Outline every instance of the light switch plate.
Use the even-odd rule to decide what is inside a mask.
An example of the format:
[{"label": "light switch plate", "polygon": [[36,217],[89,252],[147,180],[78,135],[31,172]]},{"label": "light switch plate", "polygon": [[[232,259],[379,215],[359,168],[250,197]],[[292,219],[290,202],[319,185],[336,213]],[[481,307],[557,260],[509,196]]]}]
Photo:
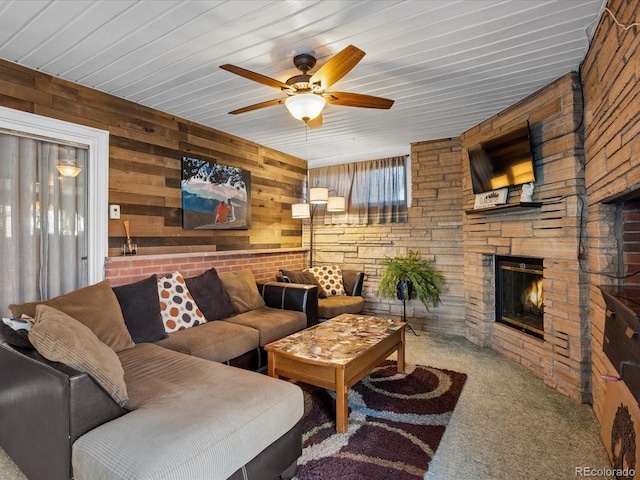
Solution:
[{"label": "light switch plate", "polygon": [[109,206],[109,218],[112,219],[120,219],[120,205],[115,205],[115,204]]}]

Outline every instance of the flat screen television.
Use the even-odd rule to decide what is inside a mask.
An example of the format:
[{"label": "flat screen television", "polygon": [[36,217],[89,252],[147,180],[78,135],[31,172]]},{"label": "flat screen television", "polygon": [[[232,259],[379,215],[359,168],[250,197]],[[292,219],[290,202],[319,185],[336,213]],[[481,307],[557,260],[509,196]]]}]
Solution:
[{"label": "flat screen television", "polygon": [[514,185],[518,185],[535,181],[534,164],[531,147],[528,122],[514,129],[469,148],[468,153],[469,158],[473,191],[476,194],[494,190]]}]

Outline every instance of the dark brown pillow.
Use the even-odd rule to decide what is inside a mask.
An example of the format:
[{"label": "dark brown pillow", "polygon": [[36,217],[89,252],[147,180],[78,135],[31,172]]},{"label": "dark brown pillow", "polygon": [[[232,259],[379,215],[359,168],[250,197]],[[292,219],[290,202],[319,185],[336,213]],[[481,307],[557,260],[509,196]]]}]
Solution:
[{"label": "dark brown pillow", "polygon": [[157,284],[157,274],[135,283],[112,287],[120,305],[126,326],[132,338],[135,343],[154,342],[167,337],[161,313]]},{"label": "dark brown pillow", "polygon": [[224,319],[234,315],[238,313],[229,295],[225,289],[216,270],[213,268],[196,277],[185,278],[186,285],[195,302],[208,321]]},{"label": "dark brown pillow", "polygon": [[14,317],[18,318],[23,314],[35,318],[37,305],[44,304],[61,311],[79,321],[92,330],[97,337],[116,352],[135,346],[125,324],[120,305],[107,279],[96,284],[78,289],[66,294],[44,301],[8,305]]},{"label": "dark brown pillow", "polygon": [[326,294],[324,290],[320,285],[316,278],[312,273],[307,271],[291,270],[281,270],[282,274],[288,277],[292,283],[296,283],[310,285],[316,285],[318,288],[318,294],[319,298],[326,298]]}]

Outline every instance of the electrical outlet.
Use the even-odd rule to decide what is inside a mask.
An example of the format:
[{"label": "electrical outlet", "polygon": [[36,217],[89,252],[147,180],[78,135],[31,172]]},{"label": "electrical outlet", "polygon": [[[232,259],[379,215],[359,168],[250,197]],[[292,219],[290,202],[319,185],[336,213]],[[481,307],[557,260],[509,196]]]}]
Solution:
[{"label": "electrical outlet", "polygon": [[120,205],[110,205],[109,208],[109,218],[112,219],[120,219]]}]

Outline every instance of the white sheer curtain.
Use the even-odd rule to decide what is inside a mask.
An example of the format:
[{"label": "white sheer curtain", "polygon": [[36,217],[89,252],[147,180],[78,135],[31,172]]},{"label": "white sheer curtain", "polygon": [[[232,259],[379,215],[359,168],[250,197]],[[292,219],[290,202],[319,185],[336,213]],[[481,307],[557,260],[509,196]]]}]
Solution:
[{"label": "white sheer curtain", "polygon": [[406,156],[401,156],[382,159],[309,169],[309,187],[322,186],[328,187],[332,195],[345,196],[346,210],[341,213],[324,213],[324,224],[380,224],[407,221]]},{"label": "white sheer curtain", "polygon": [[[87,210],[86,174],[87,168],[87,149],[4,133],[0,133],[0,180],[2,187],[0,191],[0,250],[4,258],[3,273],[0,277],[0,303],[3,314],[8,312],[7,304],[50,298],[88,284],[87,265],[87,242],[85,225]],[[59,175],[55,165],[62,160],[71,161],[83,169],[77,177],[66,177]]]}]

